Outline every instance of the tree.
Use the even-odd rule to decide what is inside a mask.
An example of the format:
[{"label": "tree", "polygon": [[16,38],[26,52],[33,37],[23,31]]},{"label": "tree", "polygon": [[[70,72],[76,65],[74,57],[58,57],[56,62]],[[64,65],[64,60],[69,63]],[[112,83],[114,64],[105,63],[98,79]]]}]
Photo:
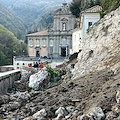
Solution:
[{"label": "tree", "polygon": [[[27,45],[23,43],[22,43],[15,37],[13,33],[8,30],[1,25],[0,26],[0,65],[7,65],[12,64],[12,60],[13,56],[17,55],[17,56],[25,54],[24,55],[28,54],[27,53]],[[24,54],[23,52],[24,49]]]},{"label": "tree", "polygon": [[74,16],[75,15],[78,19],[81,9],[80,6],[81,8],[81,0],[73,0],[70,5],[70,10]]},{"label": "tree", "polygon": [[70,6],[70,10],[72,13],[74,15],[78,18],[80,16],[80,12],[86,9],[94,6],[100,4],[101,0],[95,0],[97,1],[93,0],[72,0],[72,3],[71,1],[69,8]]},{"label": "tree", "polygon": [[108,13],[116,9],[120,6],[120,1],[118,0],[103,0],[102,7],[101,17],[102,17]]},{"label": "tree", "polygon": [[95,6],[95,1],[93,0],[89,0],[88,3],[87,7],[90,8],[94,6]]}]

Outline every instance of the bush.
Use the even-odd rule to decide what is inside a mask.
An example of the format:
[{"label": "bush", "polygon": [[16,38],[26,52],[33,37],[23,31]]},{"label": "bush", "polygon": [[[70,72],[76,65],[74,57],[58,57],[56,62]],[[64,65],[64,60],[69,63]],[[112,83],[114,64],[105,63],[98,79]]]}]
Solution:
[{"label": "bush", "polygon": [[60,73],[55,71],[53,68],[48,65],[46,67],[48,72],[51,74],[50,81],[51,82],[57,82],[58,78],[59,80]]}]

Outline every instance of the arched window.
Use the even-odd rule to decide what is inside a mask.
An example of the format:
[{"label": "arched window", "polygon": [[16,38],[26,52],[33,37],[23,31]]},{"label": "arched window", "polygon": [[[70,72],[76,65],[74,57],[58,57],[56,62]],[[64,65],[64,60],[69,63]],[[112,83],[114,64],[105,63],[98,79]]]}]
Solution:
[{"label": "arched window", "polygon": [[39,41],[40,40],[36,39],[36,46],[39,47]]},{"label": "arched window", "polygon": [[62,26],[62,30],[65,31],[66,29],[66,23],[63,23]]},{"label": "arched window", "polygon": [[43,40],[43,45],[45,48],[46,44],[46,40]]},{"label": "arched window", "polygon": [[34,46],[33,45],[33,40],[30,40],[30,47]]},{"label": "arched window", "polygon": [[53,47],[53,40],[50,40],[50,46]]}]

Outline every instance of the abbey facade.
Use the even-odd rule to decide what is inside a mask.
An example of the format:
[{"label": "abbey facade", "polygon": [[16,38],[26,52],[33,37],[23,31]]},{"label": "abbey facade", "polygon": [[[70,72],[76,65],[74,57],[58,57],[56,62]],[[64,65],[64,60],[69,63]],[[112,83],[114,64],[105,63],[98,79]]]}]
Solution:
[{"label": "abbey facade", "polygon": [[40,57],[50,57],[57,58],[64,57],[68,57],[70,53],[70,49],[72,48],[72,34],[71,30],[74,29],[74,25],[76,21],[76,19],[69,10],[67,4],[68,3],[63,3],[63,7],[55,11],[53,15],[54,15],[54,21],[53,28],[49,28],[48,30],[34,33],[33,34],[29,34],[27,35],[28,43],[28,48],[29,56]]}]

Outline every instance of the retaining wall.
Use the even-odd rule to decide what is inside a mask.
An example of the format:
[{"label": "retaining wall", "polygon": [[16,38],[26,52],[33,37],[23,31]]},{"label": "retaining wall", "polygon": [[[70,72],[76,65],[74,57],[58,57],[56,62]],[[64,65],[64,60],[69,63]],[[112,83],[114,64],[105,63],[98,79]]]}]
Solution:
[{"label": "retaining wall", "polygon": [[15,70],[7,72],[3,73],[0,73],[0,95],[6,94],[8,89],[13,87],[15,81],[19,79],[20,77],[20,70]]}]

